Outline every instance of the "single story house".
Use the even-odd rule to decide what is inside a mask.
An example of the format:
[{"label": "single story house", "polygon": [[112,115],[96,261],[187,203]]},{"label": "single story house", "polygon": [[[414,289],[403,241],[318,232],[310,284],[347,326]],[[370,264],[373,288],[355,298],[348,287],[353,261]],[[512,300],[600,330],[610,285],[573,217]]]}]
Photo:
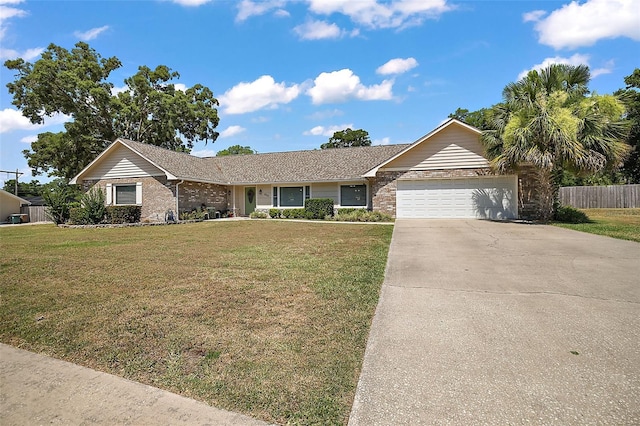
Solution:
[{"label": "single story house", "polygon": [[[30,204],[30,202],[4,190],[0,189],[0,222],[5,223],[12,223],[11,215],[21,215],[21,206],[26,206]],[[21,222],[28,222],[30,218],[26,214],[21,216]]]},{"label": "single story house", "polygon": [[432,131],[411,144],[300,151],[202,158],[124,139],[117,139],[70,182],[82,185],[85,191],[97,185],[106,191],[106,202],[110,205],[141,205],[143,221],[164,221],[168,211],[181,212],[204,207],[245,216],[256,210],[267,211],[271,208],[300,208],[308,198],[331,198],[336,208],[347,207],[364,208],[382,212],[398,218],[475,218],[506,219],[532,217],[535,205],[533,186],[525,173],[499,176],[493,172],[484,153],[479,130],[455,119],[449,119]]}]

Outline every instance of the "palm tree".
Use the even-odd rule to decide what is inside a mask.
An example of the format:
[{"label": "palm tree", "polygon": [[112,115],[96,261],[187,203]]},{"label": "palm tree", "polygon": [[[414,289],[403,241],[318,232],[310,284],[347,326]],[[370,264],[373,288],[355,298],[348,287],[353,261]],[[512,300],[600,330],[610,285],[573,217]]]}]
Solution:
[{"label": "palm tree", "polygon": [[558,191],[563,169],[567,169],[580,174],[593,173],[609,168],[619,167],[630,149],[625,142],[626,127],[621,119],[624,112],[622,104],[616,97],[609,95],[602,96],[594,95],[588,96],[589,69],[585,66],[552,65],[540,71],[532,71],[520,81],[507,85],[503,92],[504,102],[495,106],[490,129],[483,132],[483,139],[494,168],[500,172],[506,172],[524,166],[534,166],[538,186],[539,218],[546,221],[552,219],[558,204]]}]

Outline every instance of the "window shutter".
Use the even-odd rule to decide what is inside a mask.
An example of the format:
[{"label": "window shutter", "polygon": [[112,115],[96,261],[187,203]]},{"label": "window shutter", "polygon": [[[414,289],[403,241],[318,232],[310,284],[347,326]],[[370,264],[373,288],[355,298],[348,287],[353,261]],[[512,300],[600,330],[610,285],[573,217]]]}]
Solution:
[{"label": "window shutter", "polygon": [[109,205],[113,204],[113,191],[112,184],[106,184],[106,204]]},{"label": "window shutter", "polygon": [[142,182],[137,182],[136,185],[136,203],[137,205],[141,205],[142,203]]}]

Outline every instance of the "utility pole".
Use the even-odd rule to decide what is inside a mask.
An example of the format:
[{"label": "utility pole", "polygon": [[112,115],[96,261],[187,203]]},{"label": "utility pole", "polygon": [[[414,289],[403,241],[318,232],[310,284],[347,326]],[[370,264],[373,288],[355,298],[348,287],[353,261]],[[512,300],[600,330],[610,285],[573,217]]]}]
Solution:
[{"label": "utility pole", "polygon": [[15,173],[15,189],[14,191],[16,196],[18,196],[18,177],[24,174],[23,172],[19,172],[19,169],[16,169],[15,172],[12,171],[0,170],[0,172],[8,173]]}]

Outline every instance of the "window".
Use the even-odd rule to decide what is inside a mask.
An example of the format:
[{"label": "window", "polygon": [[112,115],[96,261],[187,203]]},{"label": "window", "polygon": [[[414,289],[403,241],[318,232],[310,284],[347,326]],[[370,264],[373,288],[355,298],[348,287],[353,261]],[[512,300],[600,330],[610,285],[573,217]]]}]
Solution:
[{"label": "window", "polygon": [[105,201],[107,205],[142,205],[142,182],[141,182],[119,185],[108,183],[106,185],[106,199]]},{"label": "window", "polygon": [[278,207],[278,187],[274,187],[272,188],[273,198],[273,205],[274,207]]},{"label": "window", "polygon": [[304,207],[304,192],[303,187],[280,187],[280,202],[279,206],[286,207]]},{"label": "window", "polygon": [[311,192],[310,190],[310,186],[305,186],[305,200],[308,199],[310,199]]},{"label": "window", "polygon": [[366,185],[342,185],[340,188],[341,206],[351,206],[355,207],[362,206],[367,206],[366,189]]},{"label": "window", "polygon": [[136,205],[136,185],[116,185],[115,188],[115,205]]}]

